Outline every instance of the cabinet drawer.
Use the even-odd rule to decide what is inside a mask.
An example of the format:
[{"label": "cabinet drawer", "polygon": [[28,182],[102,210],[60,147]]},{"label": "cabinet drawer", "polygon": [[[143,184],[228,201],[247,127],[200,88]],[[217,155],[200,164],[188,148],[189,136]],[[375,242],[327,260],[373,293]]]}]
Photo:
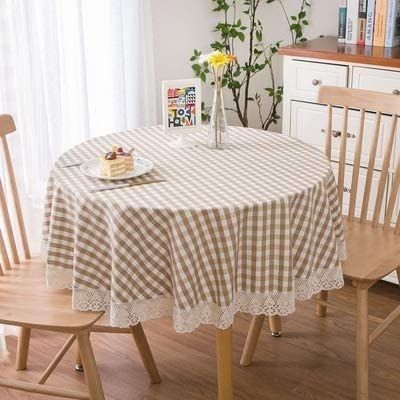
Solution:
[{"label": "cabinet drawer", "polygon": [[347,87],[348,77],[348,66],[327,64],[314,62],[307,62],[294,60],[291,64],[291,70],[289,76],[289,86],[292,91],[292,96],[297,98],[315,101],[320,86],[328,86]]},{"label": "cabinet drawer", "polygon": [[[351,189],[352,177],[353,169],[351,165],[346,165],[344,184],[345,187],[343,197],[343,214],[348,216],[349,207],[350,203]],[[367,173],[367,169],[363,168],[360,168],[359,182],[358,185],[355,212],[355,217],[360,217],[361,215],[362,204],[366,182]],[[372,219],[373,217],[380,177],[380,172],[375,172],[373,176],[371,187],[371,194],[368,209],[367,219]],[[384,201],[380,217],[380,221],[383,222],[386,208],[387,196],[387,188],[384,197]],[[332,167],[336,180],[338,176],[338,170],[339,168],[337,163],[332,163]]]},{"label": "cabinet drawer", "polygon": [[355,67],[353,70],[353,80],[352,87],[355,88],[368,90],[392,94],[396,94],[400,95],[400,72],[395,71],[383,70],[359,67]]},{"label": "cabinet drawer", "polygon": [[[315,146],[324,152],[325,150],[325,139],[327,123],[327,107],[323,105],[296,101],[292,101],[291,124],[290,135],[296,137],[305,142]],[[347,141],[346,162],[351,163],[354,161],[354,155],[359,128],[360,116],[360,111],[349,110],[348,133],[350,136]],[[369,152],[373,137],[375,118],[375,114],[366,112],[363,144],[361,160],[361,165],[368,166]],[[381,132],[378,143],[375,168],[381,168],[384,156],[386,145],[389,138],[391,125],[391,117],[387,116],[382,116],[381,123]],[[334,107],[332,127],[333,131],[341,132],[343,125],[343,109]],[[332,137],[332,159],[337,161],[339,157],[340,141],[340,137]],[[394,157],[392,157],[392,167],[394,162]]]}]

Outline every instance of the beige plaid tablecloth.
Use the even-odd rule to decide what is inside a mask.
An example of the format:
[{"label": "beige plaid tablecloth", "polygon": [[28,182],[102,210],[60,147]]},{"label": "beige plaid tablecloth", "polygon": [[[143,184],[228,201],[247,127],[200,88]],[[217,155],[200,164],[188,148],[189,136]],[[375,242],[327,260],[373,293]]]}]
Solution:
[{"label": "beige plaid tablecloth", "polygon": [[[277,134],[242,128],[230,128],[232,147],[225,151],[211,150],[203,144],[191,149],[170,148],[160,126],[113,134],[88,141],[65,153],[56,163],[49,179],[44,219],[44,248],[47,265],[48,286],[55,288],[71,288],[73,292],[73,308],[81,310],[110,310],[110,325],[124,327],[146,320],[166,316],[173,316],[175,329],[180,332],[190,332],[203,323],[224,329],[231,325],[236,312],[286,315],[295,311],[295,299],[306,299],[323,289],[335,289],[344,285],[339,261],[345,257],[343,229],[334,176],[328,161],[319,151],[292,138]],[[136,148],[139,154],[154,162],[154,170],[141,180],[163,177],[167,182],[94,193],[88,190],[103,183],[83,175],[78,167],[62,168],[63,164],[97,157],[107,151],[112,144]],[[198,135],[200,142],[205,143],[205,132]]]}]

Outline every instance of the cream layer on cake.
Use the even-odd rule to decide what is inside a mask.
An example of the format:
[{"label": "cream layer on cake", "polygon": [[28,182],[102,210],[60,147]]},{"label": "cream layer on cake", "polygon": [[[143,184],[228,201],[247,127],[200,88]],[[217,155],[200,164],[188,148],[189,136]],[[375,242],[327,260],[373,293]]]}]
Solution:
[{"label": "cream layer on cake", "polygon": [[127,171],[125,158],[120,157],[122,158],[117,157],[117,158],[113,160],[109,160],[101,159],[101,174],[108,177],[114,177],[123,174]]},{"label": "cream layer on cake", "polygon": [[125,163],[126,171],[133,171],[134,169],[134,160],[132,155],[126,155],[128,156],[123,156],[125,159]]}]

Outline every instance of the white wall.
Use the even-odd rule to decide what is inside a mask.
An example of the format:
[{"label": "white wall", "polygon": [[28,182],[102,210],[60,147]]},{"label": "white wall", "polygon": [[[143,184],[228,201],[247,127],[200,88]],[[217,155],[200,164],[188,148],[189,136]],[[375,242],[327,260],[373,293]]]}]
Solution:
[{"label": "white wall", "polygon": [[[162,123],[161,90],[161,81],[168,79],[192,78],[194,76],[189,59],[194,48],[208,52],[210,43],[217,38],[213,30],[218,20],[219,14],[212,12],[212,0],[152,0],[153,20],[156,86],[157,90],[157,102],[158,122]],[[306,31],[306,37],[311,39],[321,35],[337,35],[337,19],[338,0],[312,0],[311,12],[309,17],[310,25]],[[265,36],[270,42],[282,40],[289,44],[290,36],[289,31],[278,3],[262,6],[260,18],[264,24]],[[254,82],[254,88],[260,91],[268,85],[268,78],[265,74],[261,73]],[[289,13],[295,13],[299,7],[301,0],[286,0]],[[276,77],[279,82],[282,78],[282,63],[281,56],[276,56]],[[259,122],[254,108],[250,115],[250,125],[257,127]],[[204,85],[203,96],[206,103],[210,103],[211,91],[208,87]],[[231,124],[240,124],[231,112],[228,119]],[[227,89],[225,97],[228,106],[230,96]],[[239,59],[245,50],[244,44],[242,51],[238,50]],[[271,130],[280,130],[279,125]]]}]

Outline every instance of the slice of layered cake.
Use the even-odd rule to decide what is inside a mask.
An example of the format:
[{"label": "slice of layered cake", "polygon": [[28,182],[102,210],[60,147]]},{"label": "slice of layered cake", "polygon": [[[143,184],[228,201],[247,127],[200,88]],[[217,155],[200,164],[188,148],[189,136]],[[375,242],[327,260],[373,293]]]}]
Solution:
[{"label": "slice of layered cake", "polygon": [[117,146],[113,146],[112,151],[108,152],[105,156],[100,159],[101,166],[100,164],[101,175],[109,177],[114,177],[125,173],[134,170],[134,159],[132,154],[132,150],[128,152],[125,152],[122,147]]},{"label": "slice of layered cake", "polygon": [[134,159],[132,154],[133,150],[133,149],[127,152],[124,151],[122,147],[118,147],[117,151],[116,149],[117,158],[124,158],[125,160],[126,171],[133,171],[134,169]]}]

